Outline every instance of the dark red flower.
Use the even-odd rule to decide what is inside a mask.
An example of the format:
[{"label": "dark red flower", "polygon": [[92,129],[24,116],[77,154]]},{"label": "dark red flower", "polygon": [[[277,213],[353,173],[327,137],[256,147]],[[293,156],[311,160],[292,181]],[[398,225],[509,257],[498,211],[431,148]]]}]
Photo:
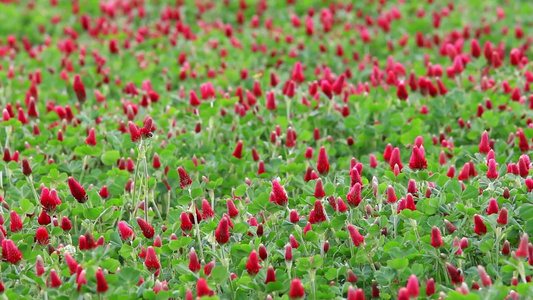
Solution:
[{"label": "dark red flower", "polygon": [[86,94],[85,87],[81,79],[80,75],[76,74],[74,77],[73,88],[77,98],[79,102],[85,102],[86,100]]},{"label": "dark red flower", "polygon": [[[346,199],[349,205],[353,207],[357,207],[360,203],[362,199],[361,196],[361,184],[357,182],[351,188],[346,197]],[[357,172],[356,168],[353,169]]]},{"label": "dark red flower", "polygon": [[19,216],[15,211],[11,211],[10,214],[10,229],[13,233],[21,231],[23,228],[23,224]]},{"label": "dark red flower", "polygon": [[289,297],[290,299],[294,299],[303,298],[305,295],[305,291],[300,279],[297,278],[292,280],[289,293]]},{"label": "dark red flower", "polygon": [[144,263],[148,270],[152,272],[155,272],[160,269],[161,266],[157,257],[155,250],[152,246],[148,246],[145,261]]},{"label": "dark red flower", "polygon": [[141,133],[139,128],[136,124],[131,121],[128,121],[128,126],[131,138],[131,141],[134,142],[138,141],[141,137]]},{"label": "dark red flower", "polygon": [[242,157],[243,143],[241,140],[239,140],[233,153],[233,156],[239,159],[243,158]]},{"label": "dark red flower", "polygon": [[269,268],[268,266],[265,282],[265,284],[268,284],[270,282],[276,282],[276,276],[274,268],[271,265]]},{"label": "dark red flower", "polygon": [[328,174],[330,169],[330,165],[328,159],[326,151],[326,149],[322,146],[319,151],[319,154],[316,167],[318,172],[323,175]]},{"label": "dark red flower", "polygon": [[142,232],[145,237],[150,239],[151,238],[154,236],[155,232],[153,227],[143,219],[139,217],[136,218],[137,222],[142,231]]},{"label": "dark red flower", "polygon": [[62,283],[60,278],[55,269],[52,269],[50,272],[50,278],[49,285],[51,288],[55,288],[61,286]]},{"label": "dark red flower", "polygon": [[249,258],[246,264],[246,267],[248,274],[252,275],[252,276],[257,274],[261,268],[256,250],[252,250],[252,251],[249,256]]},{"label": "dark red flower", "polygon": [[186,189],[187,188],[192,184],[192,180],[189,176],[189,174],[185,171],[183,167],[178,167],[178,172],[180,179],[180,186],[182,189]]},{"label": "dark red flower", "polygon": [[236,207],[232,199],[228,199],[227,202],[228,215],[232,218],[233,218],[239,215],[239,212]]},{"label": "dark red flower", "polygon": [[432,227],[431,236],[431,245],[436,248],[444,246],[444,244],[442,240],[441,233],[438,227],[434,226]]},{"label": "dark red flower", "polygon": [[364,238],[359,232],[356,227],[352,225],[348,225],[347,228],[349,232],[351,238],[354,245],[354,246],[358,247],[362,244],[364,243]]},{"label": "dark red flower", "polygon": [[198,257],[194,248],[191,248],[189,255],[189,263],[188,268],[193,272],[197,272],[201,269],[201,265],[199,261],[198,262]]},{"label": "dark red flower", "polygon": [[202,202],[202,218],[205,219],[209,219],[214,217],[215,215],[209,202],[205,199],[203,199]]},{"label": "dark red flower", "polygon": [[218,243],[220,244],[224,244],[228,242],[230,237],[228,219],[223,217],[220,221],[218,226],[215,232],[215,236]]},{"label": "dark red flower", "polygon": [[37,241],[39,245],[47,245],[49,242],[49,235],[47,230],[46,227],[40,227],[36,230],[35,241]]},{"label": "dark red flower", "polygon": [[98,267],[98,271],[96,273],[97,293],[105,293],[109,288],[102,269]]},{"label": "dark red flower", "polygon": [[462,283],[464,280],[464,279],[459,272],[456,267],[451,264],[448,262],[446,262],[446,269],[450,277],[452,284],[453,284],[457,285]]},{"label": "dark red flower", "polygon": [[215,295],[214,291],[210,290],[210,289],[205,278],[202,277],[198,279],[197,284],[197,297],[209,296],[213,296]]},{"label": "dark red flower", "polygon": [[285,191],[282,186],[281,186],[277,180],[273,180],[271,184],[272,186],[272,193],[274,196],[274,200],[276,204],[283,206],[287,204],[288,203],[288,199]]},{"label": "dark red flower", "polygon": [[4,239],[2,242],[2,254],[3,258],[10,262],[12,264],[18,264],[22,259],[22,254],[12,240],[8,239]]},{"label": "dark red flower", "polygon": [[135,234],[133,230],[128,226],[126,222],[122,221],[121,221],[119,222],[118,223],[118,228],[121,238],[125,241],[129,241],[134,239],[135,238]]},{"label": "dark red flower", "polygon": [[72,196],[80,203],[85,203],[88,199],[88,197],[84,189],[74,178],[70,177],[68,179],[68,183]]},{"label": "dark red flower", "polygon": [[486,233],[487,232],[487,228],[482,219],[481,216],[476,214],[475,216],[474,214],[474,232],[479,235],[482,235]]},{"label": "dark red flower", "polygon": [[426,169],[427,167],[427,163],[424,152],[424,147],[420,148],[416,146],[414,146],[412,152],[412,154],[409,161],[409,168],[410,168],[414,170]]}]

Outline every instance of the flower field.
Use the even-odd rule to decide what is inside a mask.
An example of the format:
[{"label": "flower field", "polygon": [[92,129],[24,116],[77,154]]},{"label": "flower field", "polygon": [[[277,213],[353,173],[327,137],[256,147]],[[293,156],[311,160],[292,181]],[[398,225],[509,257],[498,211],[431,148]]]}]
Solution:
[{"label": "flower field", "polygon": [[0,298],[5,299],[303,299],[533,299],[533,251],[533,110],[532,25],[533,4],[527,1],[285,0],[38,0],[18,1],[0,0],[0,130],[0,167]]}]

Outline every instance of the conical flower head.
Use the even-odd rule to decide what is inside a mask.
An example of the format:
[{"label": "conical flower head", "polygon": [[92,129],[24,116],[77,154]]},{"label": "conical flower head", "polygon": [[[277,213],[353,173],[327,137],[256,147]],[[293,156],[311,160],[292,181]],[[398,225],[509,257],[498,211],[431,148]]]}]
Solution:
[{"label": "conical flower head", "polygon": [[85,87],[81,79],[80,75],[77,74],[74,76],[73,89],[79,102],[83,102],[82,103],[86,101],[86,94]]},{"label": "conical flower head", "polygon": [[442,240],[441,233],[439,228],[435,226],[432,227],[431,236],[431,245],[436,248],[444,246],[444,244]]},{"label": "conical flower head", "polygon": [[353,207],[357,207],[360,203],[362,199],[361,196],[361,184],[357,182],[357,183],[354,184],[349,191],[346,197],[346,199],[349,205]]},{"label": "conical flower head", "polygon": [[50,278],[49,285],[51,288],[55,288],[61,286],[62,283],[60,278],[55,269],[52,269],[50,273]]},{"label": "conical flower head", "polygon": [[243,142],[240,140],[239,140],[233,153],[233,156],[237,158],[237,159],[241,159],[242,157],[243,146]]},{"label": "conical flower head", "polygon": [[68,178],[68,183],[72,196],[80,203],[84,203],[88,200],[88,196],[87,195],[84,188],[75,179],[71,177]]},{"label": "conical flower head", "polygon": [[198,259],[197,253],[196,252],[194,248],[191,248],[191,250],[189,254],[189,270],[191,270],[193,272],[197,272],[201,269],[201,265]]},{"label": "conical flower head", "polygon": [[228,199],[227,202],[228,215],[232,218],[233,218],[239,215],[239,212],[236,207],[232,199]]},{"label": "conical flower head", "polygon": [[46,227],[39,227],[36,232],[35,239],[39,245],[43,246],[48,244],[49,242],[49,235],[47,230]]},{"label": "conical flower head", "polygon": [[228,218],[222,218],[220,221],[218,226],[215,232],[215,236],[218,243],[222,245],[222,244],[226,244],[229,240],[230,235],[229,230]]},{"label": "conical flower head", "polygon": [[484,131],[481,138],[478,149],[479,149],[479,153],[485,154],[489,152],[490,151],[490,147],[488,133],[487,131]]},{"label": "conical flower head", "polygon": [[131,121],[128,122],[128,127],[131,138],[131,141],[135,143],[137,141],[140,139],[141,139],[141,132],[139,128],[136,124]]},{"label": "conical flower head", "polygon": [[39,276],[40,276],[45,273],[44,263],[43,259],[41,255],[38,255],[36,259],[35,269],[36,271],[36,275]]},{"label": "conical flower head", "polygon": [[157,257],[155,250],[152,246],[151,246],[147,248],[146,258],[144,263],[147,269],[152,272],[155,272],[160,269],[161,266]]},{"label": "conical flower head", "polygon": [[290,286],[289,297],[291,299],[296,299],[303,298],[305,295],[305,291],[300,279],[296,278],[297,279],[293,279]]},{"label": "conical flower head", "polygon": [[210,289],[205,278],[201,277],[203,278],[199,278],[197,282],[197,297],[212,296],[216,295],[215,294],[214,291],[210,290]]},{"label": "conical flower head", "polygon": [[318,200],[315,200],[314,208],[310,213],[309,218],[309,222],[313,224],[323,222],[327,220],[323,206],[321,201],[317,199]]},{"label": "conical flower head", "polygon": [[476,214],[475,216],[474,214],[474,232],[479,235],[482,235],[486,233],[487,232],[487,228],[481,216]]},{"label": "conical flower head", "polygon": [[252,276],[257,274],[261,268],[256,250],[252,250],[252,251],[246,264],[246,267],[248,274],[252,275]]},{"label": "conical flower head", "polygon": [[178,172],[180,179],[180,186],[182,189],[186,189],[187,188],[192,184],[192,180],[189,175],[182,166],[178,168]]},{"label": "conical flower head", "polygon": [[128,226],[126,222],[122,221],[118,222],[118,229],[122,240],[127,241],[133,240],[135,238],[135,234],[133,230]]},{"label": "conical flower head", "polygon": [[193,228],[193,224],[190,219],[188,214],[186,212],[182,212],[180,216],[181,223],[180,227],[182,230],[183,231],[187,232],[191,230]]},{"label": "conical flower head", "polygon": [[139,217],[136,218],[137,222],[144,236],[149,239],[153,237],[155,233],[155,231],[153,227],[143,219]]},{"label": "conical flower head", "polygon": [[315,188],[315,192],[314,194],[315,198],[322,198],[326,195],[325,192],[323,188],[323,184],[321,179],[320,178],[316,181]]},{"label": "conical flower head", "polygon": [[10,214],[10,229],[13,233],[21,231],[23,228],[23,224],[19,216],[15,211],[11,211]]},{"label": "conical flower head", "polygon": [[497,179],[498,177],[497,167],[496,163],[494,159],[490,159],[488,163],[488,170],[486,174],[486,177],[490,179]]},{"label": "conical flower head", "polygon": [[322,146],[319,151],[319,154],[316,167],[318,172],[323,175],[328,174],[330,169],[330,165],[328,159],[326,151],[326,149]]},{"label": "conical flower head", "polygon": [[464,280],[464,279],[459,272],[456,267],[451,264],[447,262],[446,263],[446,269],[450,277],[452,284],[453,284],[457,285],[462,283]]},{"label": "conical flower head", "polygon": [[406,286],[409,296],[414,297],[416,297],[415,298],[419,296],[419,284],[417,276],[413,274],[409,278]]},{"label": "conical flower head", "polygon": [[268,284],[270,282],[276,282],[276,276],[274,268],[271,265],[269,268],[268,266],[265,282],[265,284]]},{"label": "conical flower head", "polygon": [[502,225],[506,225],[508,222],[508,212],[506,208],[504,206],[498,215],[497,222]]},{"label": "conical flower head", "polygon": [[74,259],[69,252],[65,252],[64,257],[70,272],[70,275],[76,274],[78,268],[78,264]]},{"label": "conical flower head", "polygon": [[427,163],[424,152],[424,149],[416,146],[414,146],[412,152],[412,154],[409,161],[409,168],[416,170],[427,169]]},{"label": "conical flower head", "polygon": [[109,288],[102,269],[98,267],[98,271],[96,273],[97,291],[99,293],[105,293]]},{"label": "conical flower head", "polygon": [[273,180],[271,184],[272,184],[272,192],[274,196],[274,200],[276,204],[283,206],[285,206],[288,202],[287,194],[283,188],[277,180]]},{"label": "conical flower head", "polygon": [[2,242],[2,254],[3,258],[10,262],[12,264],[18,264],[22,259],[22,254],[12,240],[8,239],[4,239]]},{"label": "conical flower head", "polygon": [[359,232],[356,227],[352,225],[348,225],[347,228],[351,238],[354,245],[354,246],[358,247],[362,244],[364,243],[364,238]]},{"label": "conical flower head", "polygon": [[524,233],[521,238],[518,249],[516,251],[516,256],[520,257],[524,257],[524,258],[528,256],[528,248],[529,238],[528,234],[524,232]]},{"label": "conical flower head", "polygon": [[205,199],[203,199],[202,202],[202,218],[205,219],[210,219],[214,217],[215,215],[213,210],[209,202]]}]

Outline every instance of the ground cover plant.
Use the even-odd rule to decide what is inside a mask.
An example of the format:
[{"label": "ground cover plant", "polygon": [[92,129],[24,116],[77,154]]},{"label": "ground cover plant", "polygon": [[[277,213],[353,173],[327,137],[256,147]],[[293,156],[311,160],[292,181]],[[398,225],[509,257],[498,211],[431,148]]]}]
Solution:
[{"label": "ground cover plant", "polygon": [[533,5],[527,1],[395,1],[243,0],[227,1],[59,0],[3,1],[0,9],[0,94],[2,159],[0,163],[0,236],[1,246],[0,291],[6,299],[372,299],[531,299],[533,267],[533,178],[530,158],[533,142],[533,109],[531,53]]}]

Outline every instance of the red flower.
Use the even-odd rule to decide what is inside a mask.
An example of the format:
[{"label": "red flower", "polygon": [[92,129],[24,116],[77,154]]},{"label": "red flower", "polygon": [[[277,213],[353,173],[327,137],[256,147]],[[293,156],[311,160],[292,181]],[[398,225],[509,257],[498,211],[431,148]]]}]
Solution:
[{"label": "red flower", "polygon": [[125,241],[133,240],[135,238],[135,234],[133,230],[128,226],[126,222],[122,221],[118,222],[118,228],[121,238]]},{"label": "red flower", "polygon": [[[346,197],[346,199],[349,205],[353,207],[357,207],[360,203],[362,199],[361,196],[361,184],[357,182],[352,187],[348,193]],[[353,169],[357,172],[356,168]]]},{"label": "red flower", "polygon": [[285,262],[292,261],[293,258],[292,247],[290,243],[289,243],[284,246],[285,252]]},{"label": "red flower", "polygon": [[265,282],[265,284],[268,284],[270,282],[276,282],[276,276],[274,268],[271,265],[269,268],[268,266]]},{"label": "red flower", "polygon": [[180,228],[184,231],[186,232],[191,230],[193,228],[193,224],[190,219],[187,213],[186,212],[182,212],[180,216],[181,223]]},{"label": "red flower", "polygon": [[49,242],[49,235],[47,230],[46,227],[39,227],[36,232],[35,239],[35,241],[37,241],[39,245],[44,246],[42,245],[47,245]]},{"label": "red flower", "polygon": [[259,247],[258,252],[259,256],[261,259],[262,260],[266,260],[268,256],[267,250],[265,246],[262,244],[260,244]]},{"label": "red flower", "polygon": [[419,296],[419,284],[417,276],[413,274],[413,275],[410,276],[406,286],[409,296],[413,297],[415,298]]},{"label": "red flower", "polygon": [[70,221],[67,216],[63,216],[61,221],[61,228],[65,231],[70,231],[72,228],[72,226]]},{"label": "red flower", "polygon": [[241,140],[239,140],[233,153],[233,156],[239,159],[243,158],[242,157],[243,143]]},{"label": "red flower", "polygon": [[394,169],[395,165],[398,165],[399,170],[401,171],[403,167],[403,163],[402,165],[400,154],[400,151],[398,147],[397,147],[392,150],[389,163],[392,171]]},{"label": "red flower", "polygon": [[61,286],[62,283],[60,278],[55,269],[52,269],[50,272],[50,281],[49,285],[51,288],[55,288]]},{"label": "red flower", "polygon": [[315,188],[314,197],[319,199],[324,197],[325,196],[325,192],[323,188],[322,180],[320,178],[316,181]]},{"label": "red flower", "polygon": [[41,225],[47,225],[51,223],[51,217],[47,214],[45,210],[43,209],[41,212],[41,213],[38,218],[38,223]]},{"label": "red flower", "polygon": [[78,274],[76,279],[76,283],[78,284],[77,290],[80,291],[81,291],[81,289],[82,285],[87,284],[86,275],[86,271],[82,269]]},{"label": "red flower", "polygon": [[148,246],[145,261],[144,263],[148,270],[152,272],[159,270],[161,266],[156,255],[155,250],[152,246]]},{"label": "red flower", "polygon": [[484,131],[481,138],[479,145],[479,153],[483,153],[485,154],[489,152],[490,151],[490,147],[488,133],[487,131]]},{"label": "red flower", "polygon": [[201,265],[199,261],[198,262],[198,257],[194,248],[191,248],[189,255],[189,263],[188,267],[192,272],[196,272],[200,270],[201,269]]},{"label": "red flower", "polygon": [[487,215],[496,214],[500,211],[499,210],[498,204],[496,199],[493,198],[489,200],[489,204],[487,208]]},{"label": "red flower", "polygon": [[297,278],[292,280],[289,293],[289,297],[290,299],[294,299],[303,298],[305,295],[305,291],[302,284],[301,283],[300,279]]},{"label": "red flower", "polygon": [[214,217],[215,215],[209,202],[205,199],[203,199],[202,202],[202,218],[205,219],[209,219]]},{"label": "red flower", "polygon": [[431,245],[436,248],[444,246],[444,244],[442,240],[441,233],[438,227],[434,226],[432,227],[431,236]]},{"label": "red flower", "polygon": [[318,200],[315,200],[314,208],[310,213],[309,218],[309,222],[312,224],[319,223],[323,222],[327,220],[324,210],[323,206],[320,200],[316,199]]},{"label": "red flower", "polygon": [[478,273],[481,281],[483,285],[484,286],[486,287],[492,285],[492,281],[488,274],[487,273],[484,267],[480,265],[478,265]]},{"label": "red flower", "polygon": [[414,170],[426,169],[427,167],[427,163],[424,152],[424,148],[422,147],[420,148],[416,146],[414,146],[412,152],[412,154],[409,161],[409,168],[410,168]]},{"label": "red flower", "polygon": [[23,224],[20,218],[16,212],[15,211],[11,211],[10,214],[10,229],[13,233],[21,231],[23,228]]},{"label": "red flower", "polygon": [[102,198],[106,199],[105,198],[109,197],[109,194],[107,186],[104,185],[99,192],[99,194]]},{"label": "red flower", "polygon": [[145,237],[150,239],[151,238],[154,236],[155,232],[152,226],[149,224],[143,219],[139,217],[136,218],[137,222],[142,231],[142,232]]},{"label": "red flower", "polygon": [[76,274],[78,268],[78,264],[70,254],[69,252],[65,252],[64,257],[70,272],[70,275]]},{"label": "red flower", "polygon": [[256,250],[252,250],[252,251],[249,256],[249,258],[246,264],[246,268],[249,275],[253,275],[252,276],[257,274],[261,268]]},{"label": "red flower", "polygon": [[363,184],[361,178],[361,176],[359,170],[355,167],[353,167],[350,172],[351,182],[350,186],[352,187],[357,183],[358,183],[362,186]]},{"label": "red flower", "polygon": [[461,180],[465,180],[469,179],[470,173],[470,165],[469,163],[465,163],[459,175],[458,174],[458,179]]},{"label": "red flower", "polygon": [[452,282],[452,284],[454,284],[456,285],[461,283],[465,280],[464,279],[459,272],[455,266],[454,266],[448,262],[446,262],[446,268]]},{"label": "red flower", "polygon": [[68,183],[72,196],[80,203],[85,203],[88,199],[88,197],[84,189],[74,178],[70,177],[68,179]]},{"label": "red flower", "polygon": [[210,290],[210,289],[205,278],[199,278],[197,282],[197,297],[209,296],[213,296],[215,295],[214,291]]},{"label": "red flower", "polygon": [[527,257],[528,255],[528,247],[529,239],[528,234],[524,232],[524,234],[522,235],[518,249],[516,251],[516,255],[519,257]]},{"label": "red flower", "polygon": [[451,234],[457,230],[457,229],[452,223],[445,219],[444,221],[445,227],[449,234]]},{"label": "red flower", "polygon": [[192,184],[192,181],[188,174],[184,169],[183,167],[178,167],[178,172],[180,179],[180,188],[184,189],[188,188],[188,186]]},{"label": "red flower", "polygon": [[291,210],[289,215],[290,219],[289,217],[291,223],[297,223],[299,220],[298,212],[297,211],[293,209],[294,210]]},{"label": "red flower", "polygon": [[232,199],[228,199],[227,202],[228,215],[232,218],[233,218],[239,215],[239,212],[236,207]]},{"label": "red flower", "polygon": [[90,128],[88,136],[85,142],[87,145],[96,146],[97,143],[95,135],[95,130],[94,128]]},{"label": "red flower", "polygon": [[287,204],[288,203],[288,199],[286,193],[283,188],[279,183],[277,180],[273,180],[271,184],[272,184],[272,193],[274,196],[274,200],[276,204],[283,206]]},{"label": "red flower", "polygon": [[215,236],[218,243],[220,244],[224,244],[228,242],[230,237],[228,219],[223,217],[220,221],[220,222],[215,232]]},{"label": "red flower", "polygon": [[482,235],[486,233],[487,231],[486,225],[484,223],[481,217],[481,216],[477,215],[474,215],[474,232],[479,235]]},{"label": "red flower", "polygon": [[141,133],[139,128],[136,124],[131,121],[129,121],[128,124],[129,131],[131,136],[131,141],[134,142],[135,142],[141,138]]},{"label": "red flower", "polygon": [[502,225],[506,225],[508,222],[508,212],[506,208],[504,206],[500,212],[498,218],[497,217],[497,222]]},{"label": "red flower", "polygon": [[105,293],[109,288],[102,269],[98,267],[98,271],[96,273],[97,291],[99,293]]},{"label": "red flower", "polygon": [[326,149],[322,146],[319,151],[319,154],[316,167],[318,172],[323,175],[328,174],[330,169],[330,166],[326,152]]},{"label": "red flower", "polygon": [[413,195],[410,192],[406,197],[406,204],[405,208],[410,210],[415,211],[417,210]]},{"label": "red flower", "polygon": [[357,289],[350,285],[348,289],[348,295],[347,300],[363,300],[365,299],[364,292],[361,288]]},{"label": "red flower", "polygon": [[81,79],[80,75],[76,74],[74,77],[73,88],[77,98],[79,102],[85,102],[86,100],[86,93],[84,85]]},{"label": "red flower", "polygon": [[354,245],[354,246],[358,247],[362,244],[364,243],[364,238],[359,232],[356,227],[352,225],[348,225],[347,228],[349,232],[351,238]]},{"label": "red flower", "polygon": [[10,262],[12,264],[18,264],[22,259],[22,254],[12,240],[8,239],[4,239],[2,242],[2,254],[3,258]]},{"label": "red flower", "polygon": [[190,93],[189,101],[191,106],[199,106],[201,103],[195,91],[193,90],[191,90]]},{"label": "red flower", "polygon": [[395,191],[394,189],[390,184],[387,188],[386,193],[387,191],[387,202],[390,203],[395,203],[398,199],[395,193]]},{"label": "red flower", "polygon": [[349,269],[347,272],[347,281],[351,283],[356,283],[358,281],[358,277],[354,274],[353,270]]},{"label": "red flower", "polygon": [[36,275],[39,276],[40,276],[45,273],[44,262],[41,255],[38,255],[36,261],[35,267],[36,271]]},{"label": "red flower", "polygon": [[31,175],[32,174],[32,170],[29,162],[25,157],[22,161],[22,170],[24,175],[27,176]]},{"label": "red flower", "polygon": [[426,296],[430,296],[434,294],[435,292],[435,282],[433,278],[431,278],[427,281],[426,286]]},{"label": "red flower", "polygon": [[397,90],[396,94],[398,98],[399,99],[404,101],[408,99],[408,93],[406,88],[405,83],[401,82],[403,83],[399,83],[397,87]]},{"label": "red flower", "polygon": [[490,159],[488,163],[488,170],[486,174],[486,177],[490,179],[497,179],[498,177],[497,167],[496,163],[494,159]]}]

